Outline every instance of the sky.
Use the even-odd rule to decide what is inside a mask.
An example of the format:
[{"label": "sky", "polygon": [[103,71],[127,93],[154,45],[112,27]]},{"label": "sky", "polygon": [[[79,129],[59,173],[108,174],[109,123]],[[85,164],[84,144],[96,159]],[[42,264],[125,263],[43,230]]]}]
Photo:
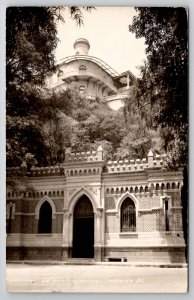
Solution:
[{"label": "sky", "polygon": [[60,39],[56,51],[56,59],[59,64],[61,59],[67,56],[74,55],[75,51],[73,45],[77,38],[85,38],[89,41],[90,45],[89,55],[98,57],[103,60],[119,73],[129,70],[135,75],[138,76],[139,72],[138,66],[142,65],[145,58],[146,60],[144,38],[136,39],[135,34],[130,33],[128,29],[128,25],[131,24],[133,16],[137,14],[134,8],[130,7],[98,7],[90,13],[84,11],[83,15],[84,19],[84,25],[80,27],[71,19],[67,8],[64,13],[65,23],[60,22],[58,25],[58,38]]}]

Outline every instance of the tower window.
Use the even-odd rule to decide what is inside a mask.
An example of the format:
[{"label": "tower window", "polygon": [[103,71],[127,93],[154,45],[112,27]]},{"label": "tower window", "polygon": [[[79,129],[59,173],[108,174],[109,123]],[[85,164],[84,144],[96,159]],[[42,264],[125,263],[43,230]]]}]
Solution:
[{"label": "tower window", "polygon": [[81,86],[80,85],[79,90],[80,95],[84,95],[85,93],[85,86]]},{"label": "tower window", "polygon": [[84,70],[85,71],[87,69],[85,65],[80,65],[79,70]]}]

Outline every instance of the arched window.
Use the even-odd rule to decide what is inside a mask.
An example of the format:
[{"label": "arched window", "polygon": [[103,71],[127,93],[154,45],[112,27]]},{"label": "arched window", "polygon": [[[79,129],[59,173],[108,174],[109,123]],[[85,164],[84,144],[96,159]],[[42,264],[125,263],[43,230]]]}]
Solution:
[{"label": "arched window", "polygon": [[79,89],[79,93],[80,95],[84,95],[86,91],[86,90],[85,86],[80,86]]},{"label": "arched window", "polygon": [[51,205],[47,202],[49,201],[45,201],[42,205],[39,212],[39,221],[38,232],[41,233],[51,233],[52,231],[52,210]]},{"label": "arched window", "polygon": [[131,199],[127,197],[123,202],[121,206],[121,232],[135,232],[136,230],[136,212],[134,203]]},{"label": "arched window", "polygon": [[165,198],[163,199],[164,203],[164,209],[165,223],[165,230],[168,231],[170,230],[169,223],[169,202],[168,198]]},{"label": "arched window", "polygon": [[11,233],[12,229],[12,219],[14,219],[15,215],[15,203],[9,202],[11,203],[7,204],[6,209],[6,231],[7,233]]},{"label": "arched window", "polygon": [[176,185],[173,181],[172,185],[172,189],[175,189],[176,187]]}]

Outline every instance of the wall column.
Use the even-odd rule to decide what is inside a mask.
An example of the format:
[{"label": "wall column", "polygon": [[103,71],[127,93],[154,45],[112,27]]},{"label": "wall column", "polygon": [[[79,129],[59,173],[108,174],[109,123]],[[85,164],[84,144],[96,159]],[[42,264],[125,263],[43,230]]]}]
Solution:
[{"label": "wall column", "polygon": [[67,260],[70,256],[70,245],[69,241],[70,235],[70,215],[67,210],[64,210],[63,219],[63,247],[62,245],[63,249],[62,260]]},{"label": "wall column", "polygon": [[95,241],[94,246],[95,260],[97,261],[101,261],[102,259],[102,233],[101,235],[102,227],[102,209],[98,209],[96,213],[95,214]]}]

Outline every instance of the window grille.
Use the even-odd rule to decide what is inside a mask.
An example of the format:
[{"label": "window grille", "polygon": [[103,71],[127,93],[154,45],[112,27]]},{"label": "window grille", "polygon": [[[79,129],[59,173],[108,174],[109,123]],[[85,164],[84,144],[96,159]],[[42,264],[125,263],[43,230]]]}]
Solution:
[{"label": "window grille", "polygon": [[130,198],[126,198],[122,204],[121,207],[121,232],[135,232],[136,230],[136,211],[134,203]]}]

